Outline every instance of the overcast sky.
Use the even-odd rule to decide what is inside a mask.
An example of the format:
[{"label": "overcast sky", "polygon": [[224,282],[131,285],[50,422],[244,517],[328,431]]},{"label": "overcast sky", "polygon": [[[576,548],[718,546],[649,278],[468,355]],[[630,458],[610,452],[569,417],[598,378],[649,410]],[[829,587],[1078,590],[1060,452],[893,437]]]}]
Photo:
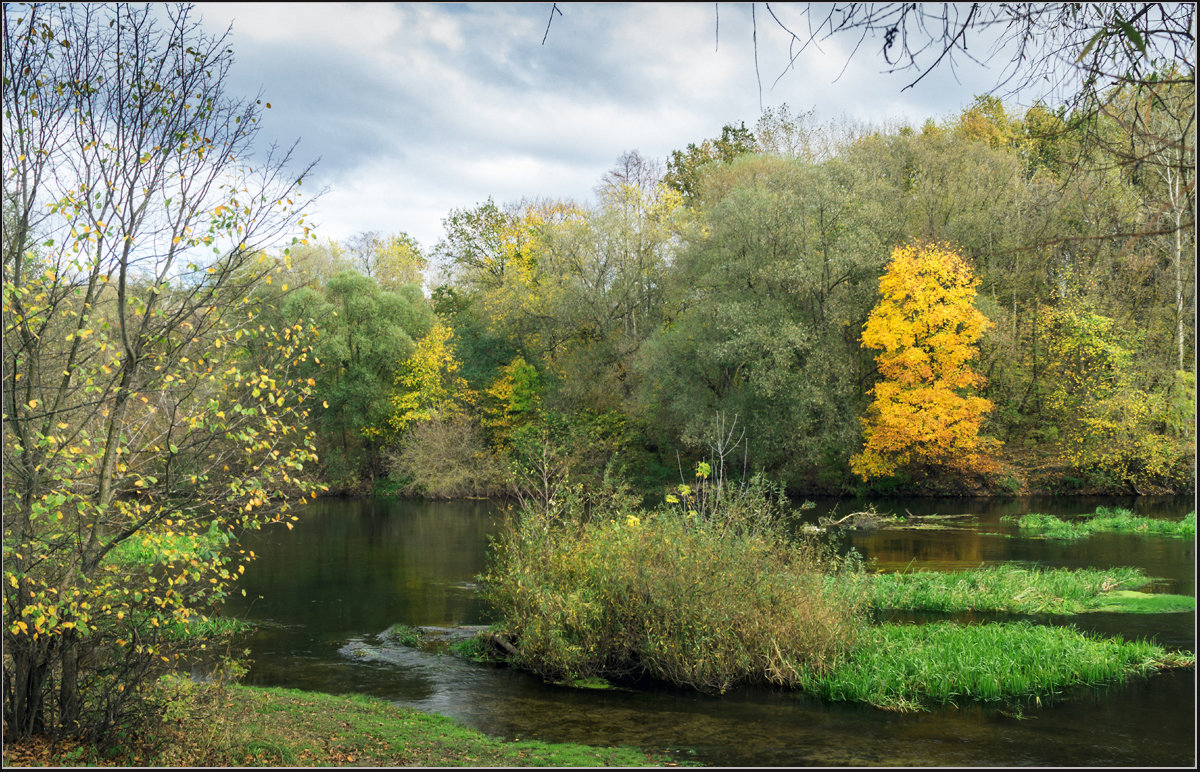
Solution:
[{"label": "overcast sky", "polygon": [[[362,230],[406,231],[430,249],[442,235],[441,221],[452,209],[470,207],[491,197],[498,203],[543,197],[590,201],[594,187],[623,151],[636,149],[644,156],[665,161],[671,151],[719,134],[723,124],[742,121],[752,129],[760,114],[750,4],[714,3],[628,4],[561,3],[543,46],[552,3],[476,4],[200,3],[206,28],[220,32],[232,23],[236,63],[230,88],[238,95],[253,96],[260,90],[271,105],[259,136],[286,145],[297,139],[300,160],[320,159],[308,190],[327,189],[314,210],[319,237],[343,240]],[[849,37],[812,46],[773,87],[788,62],[788,39],[758,2],[758,62],[765,108],[786,103],[794,113],[814,109],[820,121],[844,117],[876,124],[904,121],[914,125],[957,112],[995,83],[997,73],[981,68],[939,69],[912,89],[901,91],[913,75],[885,74],[878,41],[868,41],[853,59]],[[771,4],[781,21],[805,29],[798,5]]]}]

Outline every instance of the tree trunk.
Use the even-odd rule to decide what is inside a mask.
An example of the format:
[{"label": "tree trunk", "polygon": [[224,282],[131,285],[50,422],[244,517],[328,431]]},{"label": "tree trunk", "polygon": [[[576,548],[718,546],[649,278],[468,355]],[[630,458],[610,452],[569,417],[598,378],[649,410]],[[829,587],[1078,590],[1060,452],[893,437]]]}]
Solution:
[{"label": "tree trunk", "polygon": [[12,659],[11,671],[5,675],[11,675],[11,682],[6,685],[6,700],[5,721],[14,738],[27,737],[45,732],[43,692],[49,667],[36,651],[15,651],[11,653]]},{"label": "tree trunk", "polygon": [[80,713],[79,680],[78,664],[79,654],[79,644],[72,629],[63,636],[62,647],[62,675],[60,687],[60,711],[58,731],[68,736],[73,735],[79,727]]}]

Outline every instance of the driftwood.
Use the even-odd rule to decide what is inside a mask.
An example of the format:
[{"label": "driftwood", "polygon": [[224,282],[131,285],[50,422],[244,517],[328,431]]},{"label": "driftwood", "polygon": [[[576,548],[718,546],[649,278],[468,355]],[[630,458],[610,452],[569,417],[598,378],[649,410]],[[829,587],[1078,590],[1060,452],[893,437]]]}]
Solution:
[{"label": "driftwood", "polygon": [[839,519],[835,520],[831,517],[820,518],[819,523],[821,527],[826,529],[841,526],[856,529],[869,529],[878,528],[895,521],[894,516],[884,515],[870,509],[866,511],[853,512]]},{"label": "driftwood", "polygon": [[487,636],[486,640],[489,645],[506,655],[512,657],[517,656],[518,652],[515,646],[504,636],[494,633]]}]

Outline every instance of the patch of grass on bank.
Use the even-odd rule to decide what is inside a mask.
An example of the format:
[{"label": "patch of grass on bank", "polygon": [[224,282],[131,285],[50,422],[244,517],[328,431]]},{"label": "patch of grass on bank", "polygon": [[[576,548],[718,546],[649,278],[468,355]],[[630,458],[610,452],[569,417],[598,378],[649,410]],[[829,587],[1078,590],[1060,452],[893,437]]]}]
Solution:
[{"label": "patch of grass on bank", "polygon": [[946,622],[920,625],[886,624],[871,628],[852,657],[829,672],[809,677],[802,685],[804,690],[829,700],[861,702],[885,709],[902,711],[919,710],[930,704],[956,703],[960,701],[1010,701],[1048,697],[1074,686],[1096,686],[1170,667],[1195,664],[1193,655],[1169,653],[1156,644],[1087,635],[1072,628],[1021,623],[962,625]]},{"label": "patch of grass on bank", "polygon": [[[127,750],[112,758],[99,758],[86,747],[58,745],[56,749],[39,740],[21,745],[5,744],[4,763],[31,766],[80,766],[84,765],[204,767],[346,766],[350,767],[453,766],[646,766],[670,763],[630,748],[607,748],[528,741],[504,741],[458,725],[450,719],[392,705],[384,700],[362,696],[337,696],[286,689],[271,689],[226,685],[212,708],[164,725],[150,744],[154,749]],[[205,687],[186,685],[197,692]]]},{"label": "patch of grass on bank", "polygon": [[1139,613],[1174,613],[1194,611],[1196,606],[1195,597],[1175,594],[1155,594],[1125,590],[1119,590],[1104,595],[1097,600],[1098,605],[1089,611],[1100,612]]},{"label": "patch of grass on bank", "polygon": [[[918,571],[872,575],[870,585],[870,604],[880,609],[956,612],[974,611],[1037,614],[1075,614],[1101,610],[1149,613],[1194,609],[1195,601],[1189,596],[1167,595],[1155,596],[1144,593],[1116,593],[1145,586],[1151,581],[1140,569],[1129,567],[1105,569],[1042,569],[1013,566],[995,566],[955,572]],[[1146,598],[1161,598],[1155,602]]]},{"label": "patch of grass on bank", "polygon": [[105,559],[109,562],[125,566],[142,566],[165,565],[180,561],[187,561],[197,555],[204,555],[218,551],[230,542],[231,536],[220,531],[215,521],[206,532],[176,532],[140,534],[117,545],[108,554]]},{"label": "patch of grass on bank", "polygon": [[1093,513],[1078,520],[1065,520],[1049,515],[1033,513],[1021,517],[1007,516],[1001,519],[1010,522],[1016,521],[1021,531],[1050,538],[1065,539],[1085,538],[1096,533],[1124,533],[1146,535],[1154,535],[1195,538],[1195,511],[1191,512],[1179,521],[1157,519],[1138,516],[1125,509],[1100,507]]}]

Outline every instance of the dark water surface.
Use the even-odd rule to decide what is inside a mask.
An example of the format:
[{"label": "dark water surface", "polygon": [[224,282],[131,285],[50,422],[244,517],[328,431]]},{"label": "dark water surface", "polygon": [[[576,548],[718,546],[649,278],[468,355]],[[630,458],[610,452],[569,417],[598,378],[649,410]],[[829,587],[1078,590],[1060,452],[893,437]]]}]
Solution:
[{"label": "dark water surface", "polygon": [[[474,579],[485,567],[487,539],[504,515],[487,502],[438,503],[388,500],[327,500],[310,505],[293,531],[273,530],[246,540],[259,556],[240,582],[248,597],[230,600],[227,612],[262,624],[248,642],[253,662],[246,683],[337,693],[363,693],[453,718],[499,737],[639,747],[714,766],[884,765],[889,766],[1195,766],[1195,670],[1169,672],[1104,690],[1084,690],[1013,716],[971,703],[918,714],[897,714],[864,707],[824,703],[781,690],[741,689],[716,698],[662,686],[628,691],[575,690],[548,685],[530,674],[412,650],[387,663],[360,661],[338,653],[347,643],[368,642],[393,623],[447,626],[491,622],[474,593]],[[1131,536],[1098,536],[1072,543],[1021,537],[1001,516],[1036,511],[1063,516],[1091,512],[1097,506],[1124,506],[1147,516],[1178,518],[1195,506],[1191,499],[992,499],[874,500],[878,512],[971,516],[945,521],[946,530],[886,530],[853,533],[842,539],[880,569],[924,568],[950,570],[1012,561],[1057,567],[1134,565],[1156,578],[1155,591],[1195,595],[1195,541]],[[1195,613],[1149,615],[1096,614],[1039,621],[1132,638],[1151,638],[1170,648],[1195,651]],[[821,501],[803,517],[858,511],[866,502]]]}]

